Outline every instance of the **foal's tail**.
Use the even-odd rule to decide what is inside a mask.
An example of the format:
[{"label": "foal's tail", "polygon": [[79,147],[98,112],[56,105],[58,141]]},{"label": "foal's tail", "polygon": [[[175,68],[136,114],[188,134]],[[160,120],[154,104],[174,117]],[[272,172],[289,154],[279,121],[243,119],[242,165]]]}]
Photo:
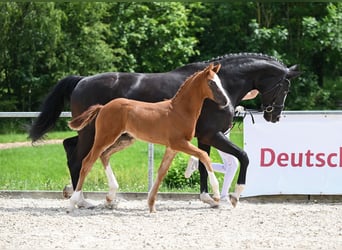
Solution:
[{"label": "foal's tail", "polygon": [[71,129],[78,131],[82,129],[95,119],[102,108],[104,106],[102,105],[96,104],[98,105],[94,105],[89,108],[80,115],[72,119],[68,124]]}]

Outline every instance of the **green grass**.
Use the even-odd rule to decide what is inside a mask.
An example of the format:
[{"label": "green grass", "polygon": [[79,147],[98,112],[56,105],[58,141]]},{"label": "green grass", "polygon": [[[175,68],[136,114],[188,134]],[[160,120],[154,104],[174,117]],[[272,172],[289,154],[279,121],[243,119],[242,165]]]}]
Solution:
[{"label": "green grass", "polygon": [[[0,134],[0,143],[20,142],[25,142],[25,141],[29,142],[31,140],[28,138],[28,134],[18,133],[8,133],[6,134]],[[49,133],[45,136],[45,140],[54,139],[63,139],[77,135],[77,133],[73,131],[56,131],[58,132],[53,132]]]},{"label": "green grass", "polygon": [[[62,190],[66,184],[70,183],[68,168],[66,162],[66,156],[62,144],[57,144],[53,145],[44,145],[6,149],[0,150],[0,190]],[[130,147],[113,155],[110,162],[120,185],[120,192],[146,192],[148,189],[148,144],[144,142],[138,141]],[[99,159],[86,179],[84,186],[84,191],[107,191],[108,187],[106,177]],[[0,143],[8,142],[27,141],[27,134],[9,134],[5,135],[0,135]],[[162,157],[164,153],[165,146],[155,145],[154,150],[154,172],[156,173]],[[74,136],[76,133],[72,131],[66,132],[55,132],[47,134],[47,139],[63,139],[67,137]],[[231,139],[242,147],[242,128],[236,126],[231,134]],[[191,188],[187,188],[180,190],[171,190],[161,185],[160,192],[198,192],[198,186]],[[215,149],[211,152],[211,159],[214,161],[220,161],[220,157]],[[223,179],[223,174],[216,174],[221,184]],[[180,153],[178,156],[188,159],[188,155]],[[195,138],[192,143],[197,143]],[[175,167],[174,162],[171,167]]]}]

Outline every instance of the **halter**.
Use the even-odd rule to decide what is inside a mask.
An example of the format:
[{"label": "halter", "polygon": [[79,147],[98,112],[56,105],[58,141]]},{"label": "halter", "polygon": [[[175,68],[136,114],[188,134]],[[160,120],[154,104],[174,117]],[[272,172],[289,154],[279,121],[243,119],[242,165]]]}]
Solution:
[{"label": "halter", "polygon": [[291,84],[289,79],[285,78],[286,79],[281,79],[276,85],[264,93],[262,93],[262,97],[263,96],[270,93],[271,91],[275,90],[273,93],[273,99],[272,104],[268,104],[266,107],[262,104],[261,106],[263,111],[267,113],[270,113],[274,111],[274,109],[282,109],[284,108],[284,104],[278,105],[280,104],[276,104],[276,99],[283,89],[284,91],[286,96],[289,90]]}]

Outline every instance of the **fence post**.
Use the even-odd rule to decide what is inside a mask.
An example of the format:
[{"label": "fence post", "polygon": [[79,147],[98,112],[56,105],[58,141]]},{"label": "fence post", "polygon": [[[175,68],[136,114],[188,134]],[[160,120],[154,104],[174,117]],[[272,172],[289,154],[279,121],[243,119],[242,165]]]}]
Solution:
[{"label": "fence post", "polygon": [[151,190],[153,182],[153,178],[154,162],[154,144],[150,143],[148,145],[148,193]]}]

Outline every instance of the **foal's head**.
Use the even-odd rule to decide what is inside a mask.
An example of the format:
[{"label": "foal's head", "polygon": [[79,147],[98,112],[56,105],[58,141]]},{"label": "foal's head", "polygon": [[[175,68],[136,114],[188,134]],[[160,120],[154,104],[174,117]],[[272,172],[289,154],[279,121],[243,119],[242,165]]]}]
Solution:
[{"label": "foal's head", "polygon": [[223,108],[227,106],[230,102],[230,101],[221,83],[221,81],[217,74],[221,66],[220,64],[215,65],[211,64],[203,70],[204,74],[207,78],[208,85],[207,83],[208,88],[207,90],[209,94],[209,98],[215,101],[219,106]]}]

